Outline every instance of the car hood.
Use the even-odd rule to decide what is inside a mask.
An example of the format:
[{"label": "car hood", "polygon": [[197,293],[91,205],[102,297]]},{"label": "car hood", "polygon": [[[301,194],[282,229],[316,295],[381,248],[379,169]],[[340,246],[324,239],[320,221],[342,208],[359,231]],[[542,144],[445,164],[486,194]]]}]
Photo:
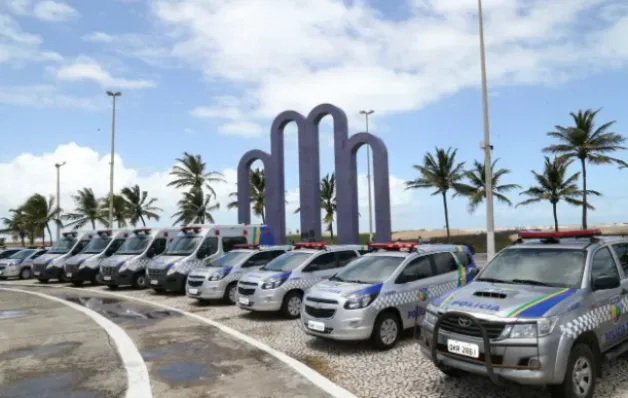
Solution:
[{"label": "car hood", "polygon": [[322,298],[343,296],[341,297],[347,297],[353,294],[380,284],[363,284],[348,282],[344,282],[327,280],[318,283],[309,289],[308,296],[314,296]]},{"label": "car hood", "polygon": [[96,253],[81,253],[83,254],[78,254],[70,258],[66,263],[66,264],[71,265],[79,265],[83,263],[86,260],[98,254]]},{"label": "car hood", "polygon": [[149,268],[152,269],[166,269],[172,264],[184,261],[189,257],[186,256],[160,256],[151,261]]},{"label": "car hood", "polygon": [[287,278],[291,275],[292,271],[280,271],[260,270],[256,270],[258,271],[253,271],[246,274],[240,279],[241,281],[248,282],[256,283],[270,280],[275,279],[280,279]]},{"label": "car hood", "polygon": [[68,253],[48,253],[50,254],[45,254],[37,258],[34,262],[36,264],[47,264],[53,260],[57,259],[63,256],[67,256],[70,254]]},{"label": "car hood", "polygon": [[136,255],[112,255],[112,256],[102,262],[101,265],[110,267],[113,266],[118,266],[127,261],[132,260],[136,257],[138,256]]},{"label": "car hood", "polygon": [[21,263],[21,261],[17,259],[2,259],[4,260],[0,260],[0,266],[3,266],[16,265]]},{"label": "car hood", "polygon": [[486,314],[504,318],[535,318],[545,316],[553,309],[560,305],[576,293],[578,289],[549,287],[541,286],[505,284],[482,282],[474,282],[465,287],[461,287],[432,301],[430,307],[440,312],[458,311],[481,314]]}]

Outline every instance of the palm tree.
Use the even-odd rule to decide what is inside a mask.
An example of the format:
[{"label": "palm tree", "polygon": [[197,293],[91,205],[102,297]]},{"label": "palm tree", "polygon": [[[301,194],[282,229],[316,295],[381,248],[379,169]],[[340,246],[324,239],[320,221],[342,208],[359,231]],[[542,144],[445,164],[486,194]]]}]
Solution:
[{"label": "palm tree", "polygon": [[464,175],[464,162],[456,163],[456,156],[457,150],[450,147],[446,150],[436,147],[435,150],[435,156],[431,153],[426,153],[423,160],[423,165],[414,165],[413,167],[420,173],[420,177],[410,181],[405,182],[406,189],[430,188],[436,189],[431,195],[442,195],[445,214],[447,237],[450,238],[450,232],[447,202],[447,192],[451,189],[457,192],[465,188],[459,184]]},{"label": "palm tree", "polygon": [[219,209],[220,206],[219,202],[213,205],[210,204],[212,198],[210,194],[205,195],[199,190],[194,189],[189,192],[184,192],[183,197],[178,203],[179,211],[175,213],[172,217],[177,217],[173,224],[175,225],[179,223],[187,224],[192,223],[198,223],[203,224],[207,221],[209,223],[214,223],[213,217],[211,214],[212,211]]},{"label": "palm tree", "polygon": [[130,224],[135,227],[140,220],[143,226],[146,225],[144,217],[158,221],[160,220],[160,216],[155,212],[162,211],[162,209],[153,205],[159,200],[155,198],[148,199],[148,191],[141,191],[139,185],[135,185],[131,187],[126,187],[122,189],[121,194],[126,203],[127,215]]},{"label": "palm tree", "polygon": [[175,179],[166,185],[178,188],[190,188],[190,190],[198,190],[202,192],[203,188],[207,188],[211,195],[216,197],[216,193],[210,183],[225,182],[221,173],[214,171],[206,172],[206,163],[203,162],[200,155],[193,155],[185,151],[183,157],[175,160],[181,164],[175,165],[170,173]]},{"label": "palm tree", "polygon": [[[264,169],[257,168],[250,172],[250,202],[252,205],[254,215],[261,218],[263,224],[265,224],[265,181],[266,183]],[[238,193],[233,191],[229,196],[236,199],[228,204],[227,208],[231,210],[238,207],[237,197]]]},{"label": "palm tree", "polygon": [[76,229],[83,227],[86,223],[91,223],[92,229],[96,230],[96,222],[99,222],[108,227],[109,225],[106,212],[103,212],[99,202],[91,188],[84,188],[76,193],[78,194],[71,196],[75,202],[76,208],[73,213],[68,213],[61,217],[72,222],[66,225],[71,225]]},{"label": "palm tree", "polygon": [[[580,206],[584,203],[578,198],[583,194],[576,183],[581,173],[577,172],[567,178],[568,167],[572,164],[573,160],[569,160],[563,157],[554,157],[553,161],[549,157],[545,157],[544,171],[540,174],[534,171],[531,171],[538,185],[531,187],[519,194],[530,197],[515,206],[527,205],[544,201],[549,201],[552,205],[555,228],[558,232],[557,203],[562,200],[570,204]],[[599,192],[590,190],[586,193],[595,196],[600,196]],[[595,209],[588,203],[585,205],[590,209]]]},{"label": "palm tree", "polygon": [[588,162],[594,165],[603,164],[614,164],[625,167],[627,163],[622,160],[606,155],[627,148],[622,145],[627,139],[619,134],[608,131],[615,121],[607,122],[596,128],[595,118],[600,110],[594,111],[588,109],[584,111],[580,110],[576,113],[570,113],[574,123],[573,127],[554,126],[557,130],[546,134],[557,139],[560,143],[543,148],[543,152],[557,154],[569,159],[580,159],[582,174],[582,227],[587,229],[587,210],[591,207],[587,205],[587,176],[586,163]]},{"label": "palm tree", "polygon": [[[333,240],[334,236],[333,229],[333,225],[337,208],[336,201],[336,187],[335,172],[327,175],[320,181],[320,186],[321,208],[324,212],[323,221],[327,227],[327,231],[330,232],[331,239]],[[294,211],[295,214],[300,212],[300,207]],[[359,212],[357,216],[360,216]]]},{"label": "palm tree", "polygon": [[47,200],[42,194],[35,194],[29,197],[22,207],[23,214],[29,224],[31,224],[36,233],[41,233],[42,241],[45,245],[45,233],[48,232],[51,244],[52,244],[52,234],[49,226],[50,222],[55,223],[60,229],[63,225],[60,219],[61,209],[57,209],[54,197],[50,196]]},{"label": "palm tree", "polygon": [[25,218],[21,209],[12,209],[8,210],[12,213],[12,217],[3,217],[2,220],[4,227],[0,232],[1,233],[10,233],[13,240],[20,239],[22,246],[25,247],[25,240],[28,235],[28,226]]},{"label": "palm tree", "polygon": [[[119,228],[126,227],[126,217],[128,213],[127,203],[124,198],[120,195],[113,194],[113,221],[117,222],[117,227]],[[101,204],[102,212],[108,215],[111,201],[110,197],[112,196],[109,195],[101,200]]]},{"label": "palm tree", "polygon": [[[469,213],[473,213],[486,197],[486,192],[485,163],[475,160],[472,169],[468,170],[464,173],[464,177],[468,180],[468,184],[458,184],[459,191],[454,194],[454,196],[461,195],[467,197],[469,201],[468,206]],[[516,189],[521,189],[521,186],[516,184],[508,184],[500,185],[499,180],[505,175],[511,173],[511,170],[503,168],[495,171],[496,162],[500,159],[496,159],[492,164],[491,168],[492,180],[492,187],[493,195],[497,200],[510,206],[512,205],[511,201],[504,194]]]}]

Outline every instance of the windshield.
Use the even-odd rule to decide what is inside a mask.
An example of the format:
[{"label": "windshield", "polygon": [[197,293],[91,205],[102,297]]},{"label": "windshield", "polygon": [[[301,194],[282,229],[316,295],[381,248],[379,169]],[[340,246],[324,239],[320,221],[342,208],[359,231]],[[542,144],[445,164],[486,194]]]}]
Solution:
[{"label": "windshield", "polygon": [[208,266],[211,267],[215,267],[232,266],[238,263],[248,257],[252,252],[232,251],[219,257],[211,262]]},{"label": "windshield", "polygon": [[315,253],[293,252],[285,253],[277,257],[271,261],[261,268],[262,270],[279,271],[292,271],[311,257]]},{"label": "windshield", "polygon": [[166,255],[176,256],[179,255],[191,255],[201,242],[203,238],[199,235],[183,235],[175,238],[169,245],[163,254]]},{"label": "windshield", "polygon": [[111,241],[111,237],[102,237],[98,235],[91,239],[82,253],[96,254],[102,252]]},{"label": "windshield", "polygon": [[349,282],[371,284],[382,282],[388,279],[405,259],[404,257],[390,256],[364,256],[355,260],[346,268],[342,270],[332,277],[331,280],[345,282]]},{"label": "windshield", "polygon": [[51,247],[51,248],[48,253],[61,254],[63,254],[69,252],[75,244],[76,243],[76,239],[67,238],[63,238],[59,240]]},{"label": "windshield", "polygon": [[23,260],[25,259],[32,254],[33,254],[34,250],[22,250],[10,256],[9,259],[14,259]]},{"label": "windshield", "polygon": [[514,248],[502,251],[488,264],[484,268],[475,280],[480,281],[484,280],[488,281],[512,283],[524,283],[554,286],[580,287],[583,273],[585,267],[586,251],[579,249],[553,248]]},{"label": "windshield", "polygon": [[139,254],[143,252],[147,248],[151,241],[150,237],[143,234],[142,235],[134,234],[127,238],[115,254],[118,255],[124,255]]}]

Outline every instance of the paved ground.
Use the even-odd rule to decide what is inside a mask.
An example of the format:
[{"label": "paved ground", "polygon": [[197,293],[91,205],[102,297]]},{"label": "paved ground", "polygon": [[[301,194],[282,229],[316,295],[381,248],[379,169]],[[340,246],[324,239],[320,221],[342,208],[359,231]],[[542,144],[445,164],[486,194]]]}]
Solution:
[{"label": "paved ground", "polygon": [[[170,306],[218,321],[252,337],[301,361],[358,396],[364,398],[392,397],[397,398],[479,398],[549,398],[544,390],[534,390],[517,386],[507,387],[496,387],[483,378],[470,376],[457,380],[447,378],[440,374],[428,360],[424,359],[411,333],[394,349],[386,352],[372,350],[367,343],[342,343],[323,341],[306,335],[301,331],[298,321],[287,321],[272,315],[257,315],[242,311],[236,307],[219,304],[202,306],[184,296],[154,294],[152,290],[136,291],[124,289],[116,292],[124,296],[137,297]],[[604,368],[604,378],[598,382],[596,398],[628,398],[628,360],[622,360]],[[107,291],[106,286],[68,290],[63,288],[64,292],[73,291],[88,292]],[[175,344],[179,337],[174,334],[168,344]],[[260,397],[256,391],[248,397]],[[22,284],[32,282],[15,282]]]},{"label": "paved ground", "polygon": [[[123,328],[138,348],[148,367],[154,397],[211,397],[216,398],[239,397],[324,397],[328,396],[284,364],[268,354],[229,336],[215,328],[172,312],[126,300],[103,296],[86,289],[69,290],[42,288],[25,288],[59,297],[96,311]],[[82,313],[57,302],[31,295],[0,290],[0,369],[7,369],[0,373],[0,397],[93,398],[123,397],[126,390],[126,372],[108,335],[93,320]]]}]

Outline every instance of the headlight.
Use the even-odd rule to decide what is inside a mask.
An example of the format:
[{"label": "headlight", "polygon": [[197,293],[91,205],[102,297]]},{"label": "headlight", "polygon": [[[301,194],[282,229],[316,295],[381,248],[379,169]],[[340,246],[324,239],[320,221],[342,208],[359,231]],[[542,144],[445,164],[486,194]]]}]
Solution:
[{"label": "headlight", "polygon": [[350,296],[345,303],[344,308],[347,309],[361,309],[366,307],[372,303],[378,296],[379,292],[375,293],[365,294]]},{"label": "headlight", "polygon": [[210,281],[216,281],[224,279],[228,274],[230,272],[221,271],[220,272],[212,274],[208,279]]},{"label": "headlight", "polygon": [[424,319],[424,322],[429,323],[427,324],[435,325],[438,319],[438,316],[430,312],[426,312]]},{"label": "headlight", "polygon": [[266,290],[271,289],[275,289],[282,285],[288,278],[277,278],[272,280],[266,281],[262,284],[261,288]]},{"label": "headlight", "polygon": [[168,268],[167,273],[167,275],[171,275],[171,274],[175,273],[176,270],[174,265],[170,265]]},{"label": "headlight", "polygon": [[536,323],[516,324],[510,326],[509,338],[530,338],[543,337],[551,334],[553,331],[558,321],[558,317],[551,317],[549,318],[545,318],[539,319]]}]

